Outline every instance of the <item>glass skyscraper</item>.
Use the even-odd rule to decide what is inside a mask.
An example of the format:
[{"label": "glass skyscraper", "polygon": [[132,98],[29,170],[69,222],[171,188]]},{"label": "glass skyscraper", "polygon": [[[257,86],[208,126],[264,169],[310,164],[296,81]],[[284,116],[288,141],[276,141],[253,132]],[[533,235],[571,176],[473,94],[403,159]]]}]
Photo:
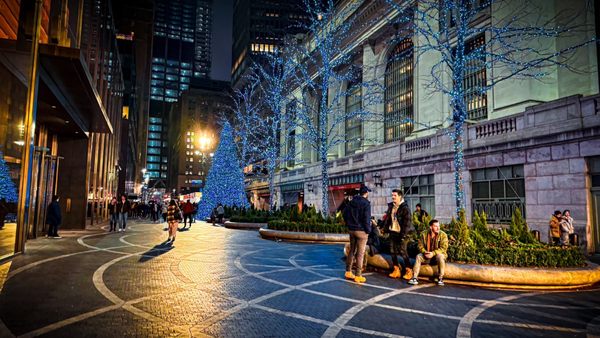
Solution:
[{"label": "glass skyscraper", "polygon": [[211,66],[212,4],[212,0],[157,0],[155,10],[151,77],[150,106],[148,131],[147,163],[146,167],[150,182],[148,186],[158,188],[167,188],[168,164],[170,160],[168,154],[168,116],[172,103],[177,102],[182,93],[189,88],[192,78],[208,78]]}]

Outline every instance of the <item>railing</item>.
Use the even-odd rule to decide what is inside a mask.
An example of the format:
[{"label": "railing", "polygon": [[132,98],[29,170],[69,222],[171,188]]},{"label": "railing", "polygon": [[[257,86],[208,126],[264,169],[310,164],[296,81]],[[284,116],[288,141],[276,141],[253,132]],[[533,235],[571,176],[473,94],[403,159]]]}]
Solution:
[{"label": "railing", "polygon": [[516,131],[517,129],[517,124],[516,117],[511,117],[513,118],[504,119],[483,124],[476,126],[476,139],[505,134]]},{"label": "railing", "polygon": [[485,212],[489,223],[498,224],[506,224],[511,223],[512,215],[518,207],[521,211],[524,218],[526,216],[525,205],[525,199],[510,199],[472,199],[473,212],[478,210],[478,213]]},{"label": "railing", "polygon": [[408,142],[407,141],[405,145],[406,153],[407,153],[424,150],[427,149],[431,148],[431,138],[426,138],[422,139],[418,139],[413,141]]}]

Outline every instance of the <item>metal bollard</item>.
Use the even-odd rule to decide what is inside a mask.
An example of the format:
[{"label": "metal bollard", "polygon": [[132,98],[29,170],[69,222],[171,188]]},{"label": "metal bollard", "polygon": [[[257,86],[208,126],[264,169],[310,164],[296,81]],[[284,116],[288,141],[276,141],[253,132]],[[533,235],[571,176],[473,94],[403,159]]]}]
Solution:
[{"label": "metal bollard", "polygon": [[540,240],[540,231],[536,230],[532,230],[531,232],[536,240],[539,242]]}]

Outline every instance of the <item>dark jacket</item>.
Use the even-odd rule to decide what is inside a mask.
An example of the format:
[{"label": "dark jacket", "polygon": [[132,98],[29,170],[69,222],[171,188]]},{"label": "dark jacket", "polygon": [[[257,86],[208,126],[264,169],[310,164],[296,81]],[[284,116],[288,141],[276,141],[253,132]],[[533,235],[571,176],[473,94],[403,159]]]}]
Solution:
[{"label": "dark jacket", "polygon": [[116,210],[117,204],[109,203],[108,208],[110,216],[111,215],[116,214]]},{"label": "dark jacket", "polygon": [[[396,218],[400,226],[400,236],[403,237],[409,232],[413,230],[412,221],[412,214],[408,205],[405,200],[398,208],[396,214]],[[385,215],[384,232],[389,233],[392,226],[392,217],[393,203],[388,203],[388,208]]]},{"label": "dark jacket", "polygon": [[53,226],[57,226],[61,224],[62,219],[61,216],[61,212],[59,204],[57,201],[52,201],[48,207],[47,212],[46,223]]},{"label": "dark jacket", "polygon": [[130,203],[127,199],[124,203],[119,200],[117,204],[117,212],[120,213],[128,213],[130,210],[131,208]]},{"label": "dark jacket", "polygon": [[343,216],[345,222],[347,226],[350,231],[363,231],[367,234],[371,232],[371,209],[370,202],[365,198],[357,194],[351,201],[349,201],[344,209]]}]

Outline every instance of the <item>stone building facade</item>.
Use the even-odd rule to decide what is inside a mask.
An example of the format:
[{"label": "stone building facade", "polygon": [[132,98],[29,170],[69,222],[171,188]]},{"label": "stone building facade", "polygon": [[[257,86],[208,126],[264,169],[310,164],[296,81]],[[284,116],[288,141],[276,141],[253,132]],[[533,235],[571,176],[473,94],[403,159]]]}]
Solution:
[{"label": "stone building facade", "polygon": [[[550,77],[543,81],[532,79],[508,80],[500,83],[480,97],[464,136],[466,213],[470,219],[474,210],[486,211],[492,224],[508,224],[515,209],[521,208],[531,229],[540,230],[542,240],[548,240],[548,220],[553,211],[570,209],[582,244],[588,252],[600,251],[599,201],[600,175],[600,125],[596,44],[591,44],[577,50],[569,62],[581,71],[573,72],[564,66],[549,69]],[[374,216],[381,217],[390,199],[391,189],[403,189],[412,208],[418,203],[438,219],[446,222],[456,213],[452,141],[449,135],[448,117],[450,113],[448,98],[426,87],[431,67],[437,62],[435,56],[425,55],[415,62],[394,38],[395,30],[390,22],[369,25],[369,30],[355,33],[350,51],[360,56],[364,68],[362,81],[377,81],[385,87],[391,63],[404,61],[411,78],[402,90],[411,97],[411,112],[416,123],[407,137],[396,139],[387,137],[385,121],[366,121],[361,124],[362,143],[358,149],[350,151],[343,144],[329,153],[330,209],[334,211],[344,197],[363,182],[374,190],[370,195]],[[315,156],[304,157],[300,155],[276,175],[278,205],[302,203],[321,207],[321,172]],[[356,15],[394,15],[388,10],[384,10],[380,2],[365,1]],[[304,148],[300,137],[289,141],[289,135],[282,135],[282,151]],[[372,109],[385,116],[389,109],[382,103]],[[578,19],[591,26],[595,26],[593,14]],[[477,76],[489,77],[497,69],[484,69]],[[491,9],[483,23],[492,21],[496,15]],[[550,14],[558,8],[543,7]],[[302,88],[298,88],[296,97],[301,98]],[[557,45],[565,45],[567,41],[557,40]],[[339,88],[347,88],[348,84],[340,83]],[[584,2],[572,2],[573,7]],[[591,28],[587,35],[594,36]]]}]

